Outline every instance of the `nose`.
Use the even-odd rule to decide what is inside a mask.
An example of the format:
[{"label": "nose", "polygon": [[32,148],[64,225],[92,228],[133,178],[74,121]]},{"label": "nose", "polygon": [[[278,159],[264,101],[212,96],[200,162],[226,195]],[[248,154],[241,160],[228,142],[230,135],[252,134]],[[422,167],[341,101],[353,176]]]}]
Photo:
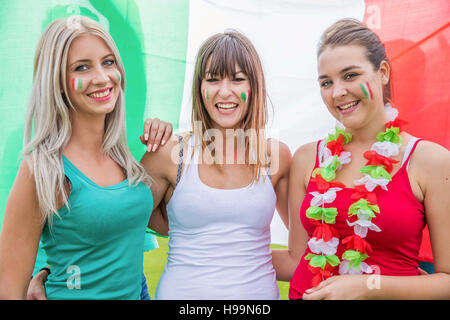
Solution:
[{"label": "nose", "polygon": [[333,98],[338,98],[346,95],[347,94],[347,90],[345,86],[341,83],[339,82],[335,82],[333,88]]},{"label": "nose", "polygon": [[232,85],[231,81],[226,77],[221,80],[219,91],[219,95],[221,98],[225,98],[230,96],[232,93],[232,89],[231,85]]},{"label": "nose", "polygon": [[93,77],[92,82],[95,85],[101,85],[107,82],[108,82],[109,78],[108,72],[101,66],[99,66],[95,68]]}]

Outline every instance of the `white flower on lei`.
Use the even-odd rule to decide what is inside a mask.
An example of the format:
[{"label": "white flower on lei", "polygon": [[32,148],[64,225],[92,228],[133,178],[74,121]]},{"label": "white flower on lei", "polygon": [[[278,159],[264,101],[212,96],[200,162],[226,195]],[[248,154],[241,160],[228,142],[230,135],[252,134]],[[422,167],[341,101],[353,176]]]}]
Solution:
[{"label": "white flower on lei", "polygon": [[341,275],[346,274],[360,274],[367,273],[369,274],[373,272],[373,270],[367,263],[363,262],[360,263],[359,269],[354,268],[354,265],[350,266],[350,261],[344,259],[340,264],[339,267],[339,272]]},{"label": "white flower on lei", "polygon": [[311,251],[316,254],[333,255],[336,253],[338,244],[339,244],[339,239],[335,237],[332,237],[329,241],[325,242],[321,239],[316,240],[318,239],[314,237],[308,241],[308,245]]},{"label": "white flower on lei", "polygon": [[347,223],[350,227],[354,227],[354,233],[362,238],[365,238],[369,229],[373,231],[380,232],[381,230],[378,226],[371,222],[372,221],[361,219],[359,219],[354,222],[349,222],[347,219]]},{"label": "white flower on lei", "polygon": [[384,107],[385,112],[389,121],[394,121],[397,117],[399,113],[398,110],[393,107],[390,103],[386,103]]},{"label": "white flower on lei", "polygon": [[336,188],[332,188],[328,189],[325,193],[314,192],[310,192],[310,194],[314,197],[311,201],[311,206],[321,206],[327,203],[331,203],[335,200],[336,196],[336,192],[342,190],[342,188],[334,187]]},{"label": "white flower on lei", "polygon": [[358,209],[357,214],[358,218],[361,220],[366,220],[370,221],[371,219],[371,215],[370,217],[371,212],[366,211],[368,210]]},{"label": "white flower on lei", "polygon": [[399,152],[400,144],[396,144],[388,141],[383,141],[385,142],[377,142],[372,145],[370,150],[372,150],[383,156],[387,157],[391,157],[399,154]]},{"label": "white flower on lei", "polygon": [[[322,168],[326,167],[332,162],[334,157],[332,154],[330,149],[326,147],[324,147],[323,152],[323,161],[318,165]],[[340,163],[337,168],[338,171],[341,168],[343,164],[347,164],[351,162],[351,154],[350,152],[342,151],[340,155],[339,157],[338,155],[338,160]]]},{"label": "white flower on lei", "polygon": [[388,185],[390,181],[384,178],[372,178],[369,174],[365,174],[363,178],[354,181],[354,185],[365,185],[366,189],[370,192],[371,192],[378,186],[379,186],[384,190],[388,190],[386,186]]}]

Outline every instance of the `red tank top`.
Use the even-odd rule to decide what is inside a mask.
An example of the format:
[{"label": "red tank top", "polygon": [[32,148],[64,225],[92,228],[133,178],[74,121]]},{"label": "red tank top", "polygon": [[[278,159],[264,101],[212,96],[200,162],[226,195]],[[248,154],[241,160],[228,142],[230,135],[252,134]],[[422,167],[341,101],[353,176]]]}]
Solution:
[{"label": "red tank top", "polygon": [[[425,225],[424,207],[415,197],[411,188],[407,172],[407,167],[410,157],[420,140],[416,140],[402,166],[394,176],[388,186],[388,192],[376,187],[375,191],[380,213],[371,221],[380,228],[382,232],[369,231],[365,240],[371,244],[373,251],[369,258],[364,261],[374,269],[377,274],[397,276],[403,276],[418,275],[419,253],[422,237],[422,231]],[[345,250],[341,242],[346,237],[354,234],[353,229],[347,225],[348,208],[355,201],[350,198],[352,191],[350,187],[337,192],[337,197],[333,203],[327,205],[337,208],[338,214],[336,218],[336,223],[332,226],[340,233],[340,241],[336,255],[341,259],[342,255]],[[290,282],[289,299],[300,299],[305,291],[312,287],[311,283],[313,275],[307,267],[308,263],[304,258],[310,251],[308,246]],[[313,197],[310,192],[318,191],[315,183],[309,182],[304,200],[300,209],[300,218],[303,226],[311,239],[315,227],[306,216],[306,212]],[[319,166],[319,141],[317,145],[317,152],[315,168]],[[332,270],[333,275],[338,275],[338,266]]]}]

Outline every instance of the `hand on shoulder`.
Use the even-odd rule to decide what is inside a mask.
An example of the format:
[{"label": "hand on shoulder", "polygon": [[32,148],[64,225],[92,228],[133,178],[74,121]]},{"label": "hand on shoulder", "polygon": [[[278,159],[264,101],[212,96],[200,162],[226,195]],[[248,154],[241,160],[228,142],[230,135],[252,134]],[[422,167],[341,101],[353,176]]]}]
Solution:
[{"label": "hand on shoulder", "polygon": [[174,135],[170,137],[164,145],[160,145],[155,151],[146,151],[141,160],[144,166],[148,163],[156,164],[156,162],[165,161],[167,166],[167,161],[172,161],[172,154],[176,155],[177,157],[173,159],[177,164],[178,155],[177,151],[179,150],[179,144],[178,137]]},{"label": "hand on shoulder", "polygon": [[[157,180],[160,179],[164,179],[170,182],[172,182],[174,175],[176,178],[177,169],[179,161],[180,153],[180,146],[178,138],[178,135],[172,135],[169,139],[164,145],[159,146],[159,148],[153,152],[147,152],[142,156],[141,162],[145,169],[151,176]],[[182,133],[181,135],[183,139],[183,149],[185,150],[187,147],[187,142],[188,134]]]}]

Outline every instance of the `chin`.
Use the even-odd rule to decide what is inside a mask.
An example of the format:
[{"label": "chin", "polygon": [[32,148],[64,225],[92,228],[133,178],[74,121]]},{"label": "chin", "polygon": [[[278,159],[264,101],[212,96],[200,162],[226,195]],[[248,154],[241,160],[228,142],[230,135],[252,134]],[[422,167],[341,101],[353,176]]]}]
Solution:
[{"label": "chin", "polygon": [[235,129],[239,128],[239,125],[236,123],[231,124],[229,123],[221,123],[223,124],[218,124],[218,127],[222,129]]},{"label": "chin", "polygon": [[347,119],[340,121],[344,126],[346,128],[352,130],[356,130],[360,129],[365,126],[364,121],[360,119]]},{"label": "chin", "polygon": [[217,119],[217,121],[214,121],[218,128],[221,129],[235,129],[240,127],[240,125],[242,122],[239,118],[238,120],[230,119]]}]

